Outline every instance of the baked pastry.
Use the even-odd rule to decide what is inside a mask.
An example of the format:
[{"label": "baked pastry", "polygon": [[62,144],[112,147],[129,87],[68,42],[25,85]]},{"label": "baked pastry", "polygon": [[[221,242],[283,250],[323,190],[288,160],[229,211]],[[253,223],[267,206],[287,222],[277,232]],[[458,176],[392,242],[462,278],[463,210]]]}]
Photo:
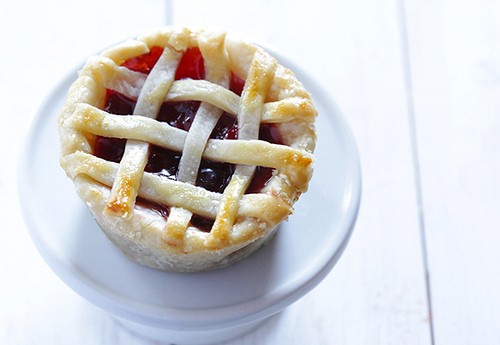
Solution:
[{"label": "baked pastry", "polygon": [[220,268],[244,258],[259,248],[273,233],[277,226],[292,213],[292,205],[307,188],[312,172],[315,141],[314,121],[317,113],[309,94],[291,71],[281,65],[263,49],[228,33],[180,28],[168,28],[161,31],[119,44],[89,59],[72,85],[58,122],[61,146],[61,166],[73,181],[79,196],[87,205],[105,234],[128,256],[143,265],[167,271],[191,272]]}]

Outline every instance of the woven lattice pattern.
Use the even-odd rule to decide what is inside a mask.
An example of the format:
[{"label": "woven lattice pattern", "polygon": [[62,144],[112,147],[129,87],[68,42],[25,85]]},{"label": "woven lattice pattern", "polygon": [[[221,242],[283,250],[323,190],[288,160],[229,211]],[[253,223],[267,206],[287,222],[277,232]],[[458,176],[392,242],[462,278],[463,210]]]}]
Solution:
[{"label": "woven lattice pattern", "polygon": [[[298,195],[306,190],[312,168],[311,152],[314,147],[313,123],[316,113],[308,94],[292,73],[277,63],[275,59],[261,49],[247,44],[235,44],[228,40],[225,33],[209,33],[180,30],[174,32],[162,33],[127,42],[90,59],[70,91],[66,105],[60,120],[62,129],[62,165],[70,177],[87,182],[92,181],[99,186],[103,216],[110,223],[131,221],[142,200],[169,207],[159,237],[163,242],[184,252],[193,251],[193,243],[188,244],[189,233],[197,230],[191,221],[194,217],[203,217],[211,221],[211,228],[197,240],[197,245],[212,251],[257,238],[288,216]],[[196,184],[202,160],[233,164],[235,168],[222,193],[210,191]],[[185,101],[201,102],[188,131],[157,120],[160,109],[164,103]],[[145,172],[151,145],[178,152],[180,157],[175,180],[153,173]],[[176,79],[180,62],[188,49],[195,47],[199,50],[203,59],[204,77],[201,81],[189,78]],[[96,157],[93,147],[96,137],[127,139],[120,162],[115,162]],[[133,112],[127,116],[111,113],[103,109],[104,94],[110,90],[135,101]],[[223,140],[210,137],[223,113],[237,118],[237,140]],[[134,57],[150,53],[153,47],[162,47],[161,52],[148,74],[127,68],[125,63]],[[273,174],[268,184],[260,193],[245,194],[257,167],[273,168]],[[282,134],[284,143],[277,144],[259,139],[259,129],[262,124],[275,124]],[[229,83],[233,73],[245,81],[241,95],[230,90]],[[63,140],[69,134],[72,140]]]}]

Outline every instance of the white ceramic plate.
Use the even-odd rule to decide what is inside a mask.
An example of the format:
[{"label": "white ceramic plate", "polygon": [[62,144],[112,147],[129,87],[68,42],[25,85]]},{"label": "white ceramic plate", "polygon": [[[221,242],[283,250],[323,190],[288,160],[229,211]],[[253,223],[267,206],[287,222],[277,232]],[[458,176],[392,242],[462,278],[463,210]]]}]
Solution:
[{"label": "white ceramic plate", "polygon": [[35,244],[51,268],[74,290],[98,306],[121,318],[153,327],[167,327],[179,329],[192,329],[244,323],[270,316],[297,300],[319,283],[331,269],[343,251],[355,222],[360,200],[360,173],[358,157],[354,141],[346,124],[327,93],[296,66],[275,53],[281,63],[291,68],[312,94],[320,114],[317,121],[318,139],[316,154],[315,172],[309,190],[295,206],[295,212],[286,223],[282,224],[276,237],[266,246],[249,258],[228,268],[206,273],[186,274],[166,273],[141,266],[127,259],[105,236],[96,224],[87,208],[76,195],[72,184],[59,166],[59,144],[56,121],[69,86],[76,77],[76,70],[53,91],[34,122],[20,165],[20,194],[25,218]]}]

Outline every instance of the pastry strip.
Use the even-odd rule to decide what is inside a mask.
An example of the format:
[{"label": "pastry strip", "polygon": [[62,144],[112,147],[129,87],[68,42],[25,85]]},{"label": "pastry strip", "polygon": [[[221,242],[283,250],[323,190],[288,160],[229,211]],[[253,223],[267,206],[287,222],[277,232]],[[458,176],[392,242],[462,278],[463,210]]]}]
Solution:
[{"label": "pastry strip", "polygon": [[[168,179],[151,173],[145,172],[142,177],[138,193],[141,198],[163,205],[169,205],[185,209],[195,214],[208,218],[214,219],[221,204],[222,194],[209,191],[203,188]],[[111,187],[119,167],[118,163],[111,162],[80,151],[62,157],[61,163],[72,178],[82,174],[87,176],[105,186]],[[240,199],[239,216],[256,218],[271,224],[291,212],[291,206],[274,196],[267,194],[247,194]],[[263,206],[264,210],[254,207],[255,203]]]},{"label": "pastry strip", "polygon": [[[184,79],[173,82],[164,101],[200,101],[209,103],[232,115],[236,115],[239,107],[240,97],[225,87],[207,80],[198,80]],[[103,83],[107,88],[118,92],[131,99],[137,99],[140,93],[147,76],[141,73],[132,71],[124,67],[116,65],[112,60],[102,57],[94,58],[95,62],[95,67],[92,71],[92,75]],[[299,118],[310,122],[314,121],[317,113],[309,97],[303,97],[295,96],[264,104],[262,116],[262,123],[279,123],[289,121],[295,118]]]},{"label": "pastry strip", "polygon": [[[135,140],[128,140],[125,149],[111,192],[105,211],[106,213],[127,218],[131,217],[141,179],[147,160],[149,143]],[[166,47],[145,81],[133,113],[152,118],[156,118],[162,103],[174,79],[176,69],[182,55]]]},{"label": "pastry strip", "polygon": [[[185,140],[179,165],[177,176],[177,180],[194,185],[196,182],[200,164],[205,146],[222,113],[222,110],[206,102],[202,102],[195,116]],[[204,60],[206,80],[224,88],[228,87],[229,74],[224,52],[224,44],[225,34],[217,35],[200,35],[198,44]],[[180,245],[183,243],[186,230],[192,215],[192,213],[182,208],[172,207],[167,221],[165,235],[163,239],[167,242],[174,245]]]},{"label": "pastry strip", "polygon": [[[280,170],[287,175],[291,183],[303,192],[308,179],[308,170],[313,163],[312,155],[303,150],[295,149],[285,145],[280,145],[258,140],[225,140],[209,139],[205,147],[202,157],[210,160],[235,164],[244,164],[274,168]],[[89,132],[96,135],[113,138],[123,138],[144,141],[170,150],[181,151],[184,146],[187,135],[185,131],[173,127],[165,123],[139,116],[110,115],[103,111],[85,104],[79,104],[73,114],[65,121],[65,126]]]},{"label": "pastry strip", "polygon": [[[258,138],[263,106],[265,101],[266,94],[271,84],[274,70],[276,67],[276,61],[261,50],[257,50],[254,55],[241,97],[238,115],[238,140],[257,140]],[[245,165],[237,165],[229,183],[224,191],[220,207],[209,237],[206,242],[206,245],[211,248],[219,248],[228,244],[230,240],[230,232],[238,214],[239,202],[248,186],[255,171],[255,166]]]}]

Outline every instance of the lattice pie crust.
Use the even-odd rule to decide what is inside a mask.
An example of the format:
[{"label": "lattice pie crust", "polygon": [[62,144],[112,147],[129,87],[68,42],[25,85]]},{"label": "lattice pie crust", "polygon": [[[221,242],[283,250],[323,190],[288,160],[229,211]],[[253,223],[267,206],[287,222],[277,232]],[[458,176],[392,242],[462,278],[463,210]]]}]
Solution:
[{"label": "lattice pie crust", "polygon": [[[59,120],[61,148],[61,166],[73,181],[79,196],[84,201],[107,236],[128,256],[141,264],[162,270],[191,272],[220,268],[246,257],[270,238],[277,226],[292,213],[292,205],[307,188],[312,172],[315,137],[314,123],[316,112],[309,94],[291,71],[281,65],[264,50],[229,33],[212,31],[196,31],[185,28],[169,28],[119,44],[88,60],[70,89]],[[214,192],[196,184],[201,160],[207,160],[232,164],[235,170],[223,192]],[[201,101],[190,128],[186,131],[156,120],[160,107],[166,102]],[[174,179],[144,171],[151,145],[179,152],[182,156]],[[203,57],[205,80],[175,79],[177,68],[186,50],[197,46]],[[124,154],[118,163],[94,156],[97,137],[127,138]],[[136,101],[133,113],[127,116],[110,114],[103,109],[109,89]],[[160,57],[148,75],[122,66],[128,59],[149,53],[154,46],[163,48]],[[223,112],[237,118],[238,133],[237,140],[214,139],[209,137]],[[257,166],[272,168],[272,175],[259,193],[246,193]],[[260,124],[272,124],[280,133],[283,142],[278,144],[258,139]],[[229,89],[231,74],[245,81],[241,96]],[[201,229],[192,223],[193,217],[201,217],[211,224],[209,229]],[[168,215],[159,211],[155,204],[168,209]]]}]

